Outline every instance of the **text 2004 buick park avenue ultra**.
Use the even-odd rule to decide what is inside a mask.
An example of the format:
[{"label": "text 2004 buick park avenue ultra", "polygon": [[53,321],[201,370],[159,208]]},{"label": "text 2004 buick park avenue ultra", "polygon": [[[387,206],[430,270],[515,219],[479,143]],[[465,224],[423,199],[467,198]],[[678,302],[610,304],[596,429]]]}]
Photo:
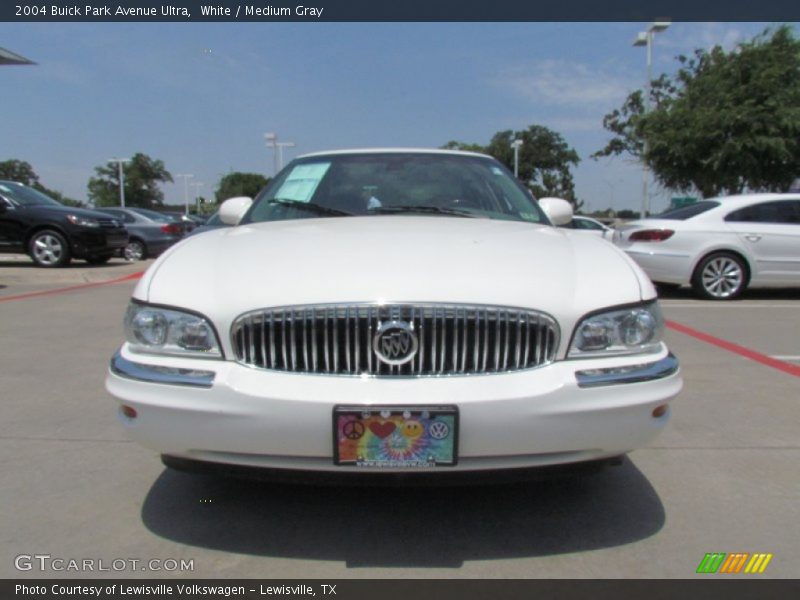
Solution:
[{"label": "text 2004 buick park avenue ultra", "polygon": [[265,473],[301,476],[338,474],[364,482],[377,473],[417,473],[424,479],[470,478],[499,471],[608,459],[648,444],[668,422],[670,401],[682,388],[678,365],[662,340],[663,321],[653,285],[639,267],[610,243],[553,227],[572,218],[570,204],[554,197],[536,201],[499,162],[485,155],[453,151],[378,149],[310,154],[294,160],[255,198],[232,198],[221,206],[221,219],[237,226],[204,233],[177,244],[155,262],[138,283],[124,319],[126,341],[111,361],[106,388],[118,401],[121,421],[135,440],[159,452],[167,466],[230,472],[258,466]]}]

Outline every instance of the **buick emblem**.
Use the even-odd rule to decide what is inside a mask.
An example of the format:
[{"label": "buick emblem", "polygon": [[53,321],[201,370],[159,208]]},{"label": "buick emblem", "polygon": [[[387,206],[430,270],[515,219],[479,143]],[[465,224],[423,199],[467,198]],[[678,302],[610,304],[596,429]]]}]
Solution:
[{"label": "buick emblem", "polygon": [[376,355],[383,363],[396,366],[404,364],[412,360],[418,349],[418,339],[411,325],[403,321],[387,321],[379,326],[373,340],[373,347]]}]

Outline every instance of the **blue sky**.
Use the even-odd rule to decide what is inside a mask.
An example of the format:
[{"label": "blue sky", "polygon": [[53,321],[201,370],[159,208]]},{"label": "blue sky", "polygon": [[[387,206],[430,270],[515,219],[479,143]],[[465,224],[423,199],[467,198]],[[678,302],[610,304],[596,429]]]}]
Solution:
[{"label": "blue sky", "polygon": [[[577,194],[592,210],[609,207],[638,209],[641,203],[641,169],[627,159],[589,159],[609,138],[602,126],[603,115],[620,105],[629,92],[645,85],[646,53],[631,42],[647,23],[155,23],[0,23],[0,46],[38,62],[37,66],[0,67],[0,102],[4,115],[0,128],[0,160],[15,158],[30,162],[45,185],[85,201],[87,181],[108,158],[142,152],[164,161],[170,173],[192,173],[200,194],[210,197],[221,176],[232,170],[272,174],[273,158],[263,139],[264,132],[277,132],[279,140],[297,143],[284,151],[285,161],[301,153],[337,148],[384,146],[437,147],[452,139],[486,144],[494,132],[540,124],[559,132],[583,159],[574,172]],[[728,49],[762,31],[769,23],[676,23],[656,37],[653,75],[674,70],[676,55],[721,44]],[[163,187],[167,203],[183,203],[182,179]],[[653,188],[652,210],[666,208],[671,191]]]}]

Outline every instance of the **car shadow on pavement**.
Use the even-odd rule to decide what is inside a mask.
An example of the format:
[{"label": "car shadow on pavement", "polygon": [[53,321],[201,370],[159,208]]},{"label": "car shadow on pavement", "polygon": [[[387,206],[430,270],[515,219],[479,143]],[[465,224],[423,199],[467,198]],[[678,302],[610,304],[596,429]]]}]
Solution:
[{"label": "car shadow on pavement", "polygon": [[653,536],[665,522],[664,506],[648,480],[627,457],[622,465],[578,478],[563,478],[495,486],[390,488],[322,487],[265,483],[187,474],[166,469],[151,487],[142,509],[143,523],[155,534],[180,543],[217,550],[271,557],[345,562],[348,567],[459,567],[466,561],[530,557],[583,551],[622,545]]}]

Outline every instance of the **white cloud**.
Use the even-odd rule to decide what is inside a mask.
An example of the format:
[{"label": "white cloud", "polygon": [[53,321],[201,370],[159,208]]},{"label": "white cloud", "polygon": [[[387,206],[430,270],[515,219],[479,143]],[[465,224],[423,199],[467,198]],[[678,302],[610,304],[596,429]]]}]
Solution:
[{"label": "white cloud", "polygon": [[592,107],[600,105],[605,107],[616,105],[623,101],[630,91],[636,87],[636,83],[621,75],[606,68],[594,69],[585,64],[564,60],[549,59],[509,68],[501,72],[495,81],[496,85],[506,88],[538,104],[559,106],[563,105]]},{"label": "white cloud", "polygon": [[676,23],[666,32],[656,37],[657,48],[668,52],[660,53],[660,63],[667,57],[671,62],[677,54],[691,55],[697,49],[709,50],[718,45],[728,52],[733,51],[740,43],[751,40],[771,26],[767,23]]}]

